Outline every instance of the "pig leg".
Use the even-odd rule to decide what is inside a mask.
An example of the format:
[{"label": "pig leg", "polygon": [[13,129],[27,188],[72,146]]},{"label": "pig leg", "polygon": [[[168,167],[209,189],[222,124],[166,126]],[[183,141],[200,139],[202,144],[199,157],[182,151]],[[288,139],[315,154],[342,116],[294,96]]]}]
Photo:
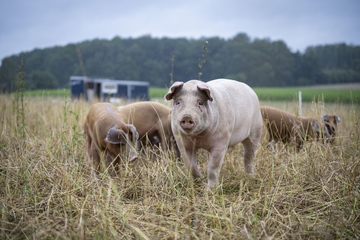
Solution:
[{"label": "pig leg", "polygon": [[118,157],[116,157],[114,158],[110,153],[106,151],[104,158],[105,158],[106,162],[106,168],[108,168],[108,173],[109,173],[111,177],[115,177],[117,172],[119,163],[118,161]]},{"label": "pig leg", "polygon": [[186,166],[190,171],[194,179],[199,178],[203,175],[199,172],[197,164],[197,159],[198,155],[196,149],[195,151],[189,150],[185,150],[185,152],[184,152],[180,155],[185,157],[184,158]]},{"label": "pig leg", "polygon": [[88,134],[86,133],[85,132],[85,136],[86,150],[86,155],[87,159],[89,162],[89,164],[91,160],[90,156],[92,141]]},{"label": "pig leg", "polygon": [[157,136],[158,136],[159,141],[163,152],[166,152],[167,150],[166,142],[165,140],[164,133],[161,131],[159,131]]},{"label": "pig leg", "polygon": [[244,158],[245,172],[253,174],[254,172],[253,166],[254,164],[254,159],[255,151],[257,147],[258,143],[258,141],[254,141],[248,137],[242,143],[244,147]]},{"label": "pig leg", "polygon": [[299,153],[301,148],[302,148],[303,141],[304,140],[300,138],[302,137],[296,137],[296,141],[295,139],[296,143],[296,152]]},{"label": "pig leg", "polygon": [[89,134],[90,134],[89,131],[87,124],[86,122],[84,125],[84,130],[83,132],[85,137],[86,147],[87,152],[89,153],[91,145],[91,138]]},{"label": "pig leg", "polygon": [[191,173],[194,178],[199,178],[203,175],[199,172],[197,165],[197,158],[198,154],[197,153],[197,149],[195,149],[190,147],[190,149],[186,149],[182,141],[178,136],[179,135],[174,135],[174,137],[176,141],[177,148],[180,154],[179,154],[183,159],[187,168],[189,169]]},{"label": "pig leg", "polygon": [[221,149],[215,149],[210,152],[210,157],[207,171],[208,181],[208,186],[209,188],[213,188],[217,185],[219,184],[220,170],[227,150],[226,146],[225,148]]},{"label": "pig leg", "polygon": [[92,168],[95,172],[99,170],[100,161],[100,157],[96,146],[94,142],[92,142],[90,146],[89,157],[89,163]]},{"label": "pig leg", "polygon": [[259,123],[252,128],[250,134],[242,143],[244,147],[244,158],[245,172],[253,174],[254,172],[254,167],[253,169],[254,162],[254,158],[256,149],[260,142],[261,138],[262,130],[261,123],[261,119],[260,117]]}]

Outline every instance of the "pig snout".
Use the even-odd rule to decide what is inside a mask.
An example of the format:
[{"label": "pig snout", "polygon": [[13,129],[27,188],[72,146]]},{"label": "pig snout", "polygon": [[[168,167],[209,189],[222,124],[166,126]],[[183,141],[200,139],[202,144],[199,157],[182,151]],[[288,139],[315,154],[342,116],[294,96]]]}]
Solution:
[{"label": "pig snout", "polygon": [[182,118],[180,122],[180,127],[181,125],[182,129],[186,130],[190,130],[193,129],[194,125],[195,127],[195,122],[191,117],[187,116],[186,116]]},{"label": "pig snout", "polygon": [[130,162],[135,160],[138,159],[138,156],[136,152],[130,152],[129,154],[128,161]]},{"label": "pig snout", "polygon": [[129,159],[130,162],[135,160],[139,158],[138,157],[137,155],[132,155],[134,156],[130,156]]},{"label": "pig snout", "polygon": [[138,159],[138,155],[134,148],[133,148],[130,146],[129,146],[130,148],[128,152],[128,161],[130,162],[135,160]]}]

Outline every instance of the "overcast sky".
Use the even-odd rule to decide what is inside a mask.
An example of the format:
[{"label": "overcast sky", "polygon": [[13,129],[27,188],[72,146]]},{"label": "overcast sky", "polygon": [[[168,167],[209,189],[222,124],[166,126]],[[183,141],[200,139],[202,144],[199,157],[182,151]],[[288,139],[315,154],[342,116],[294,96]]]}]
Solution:
[{"label": "overcast sky", "polygon": [[230,38],[241,32],[248,34],[252,38],[269,38],[273,40],[283,40],[292,51],[303,50],[309,45],[330,44],[344,42],[348,44],[360,45],[360,0],[217,0],[182,0],[178,1],[164,0],[104,0],[100,1],[80,0],[0,0],[0,59],[10,55],[39,48],[43,48],[55,46],[63,46],[69,43],[74,43],[97,38],[109,40],[116,36],[135,38],[144,35],[150,35],[154,37],[180,37],[195,38],[216,36],[226,39]]}]

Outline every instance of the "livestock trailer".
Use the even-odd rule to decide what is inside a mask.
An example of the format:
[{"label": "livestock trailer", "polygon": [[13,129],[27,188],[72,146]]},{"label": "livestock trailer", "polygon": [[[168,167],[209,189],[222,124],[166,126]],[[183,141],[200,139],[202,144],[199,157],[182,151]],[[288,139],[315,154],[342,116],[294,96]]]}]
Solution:
[{"label": "livestock trailer", "polygon": [[97,78],[78,76],[70,76],[71,96],[73,98],[78,98],[83,97],[88,100],[92,100],[94,97],[99,99],[102,101],[115,101],[118,99],[124,98],[128,101],[133,100],[149,100],[149,82],[143,81],[121,80],[115,80],[109,79]]}]

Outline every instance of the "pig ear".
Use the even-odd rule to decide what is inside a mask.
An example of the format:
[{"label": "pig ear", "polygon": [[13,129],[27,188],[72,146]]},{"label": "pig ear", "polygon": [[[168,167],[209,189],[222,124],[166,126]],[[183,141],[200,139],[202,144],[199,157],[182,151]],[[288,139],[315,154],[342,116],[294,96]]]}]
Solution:
[{"label": "pig ear", "polygon": [[105,140],[110,143],[113,144],[126,144],[127,140],[127,138],[125,132],[114,127],[113,127],[109,129],[107,136]]},{"label": "pig ear", "polygon": [[131,133],[132,138],[130,139],[132,139],[132,143],[136,143],[138,141],[139,137],[139,135],[135,127],[136,126],[134,126],[131,124],[128,125],[129,130]]},{"label": "pig ear", "polygon": [[329,118],[328,114],[326,114],[322,116],[321,119],[327,122],[329,122]]},{"label": "pig ear", "polygon": [[207,97],[210,101],[213,101],[213,97],[212,97],[209,87],[206,85],[207,84],[202,82],[198,84],[197,83],[197,87],[200,91],[204,91],[206,93]]},{"label": "pig ear", "polygon": [[166,101],[167,100],[169,100],[173,99],[173,98],[175,94],[176,93],[181,90],[184,84],[183,82],[175,82],[170,88],[168,92],[165,96]]},{"label": "pig ear", "polygon": [[336,115],[335,116],[335,122],[340,122],[340,118]]}]

